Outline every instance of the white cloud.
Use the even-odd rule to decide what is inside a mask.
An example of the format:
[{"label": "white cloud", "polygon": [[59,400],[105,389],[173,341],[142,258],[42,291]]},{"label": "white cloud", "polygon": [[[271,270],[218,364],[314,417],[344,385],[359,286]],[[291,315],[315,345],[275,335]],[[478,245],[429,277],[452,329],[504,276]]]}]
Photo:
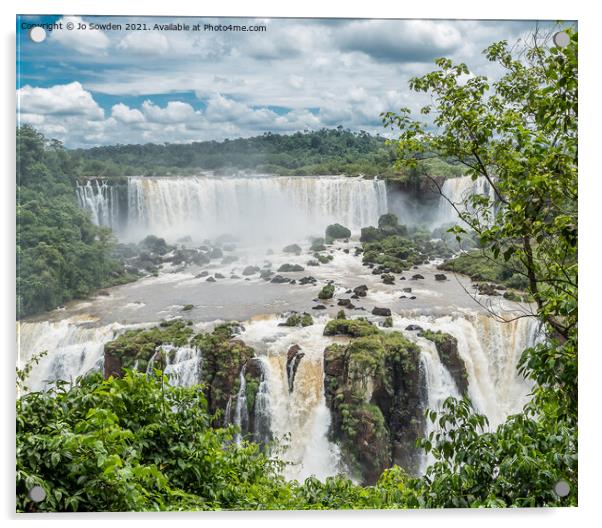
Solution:
[{"label": "white cloud", "polygon": [[112,107],[112,111],[111,113],[112,117],[119,121],[123,123],[136,123],[143,122],[145,119],[143,115],[139,110],[130,108],[126,105],[122,103],[118,103]]},{"label": "white cloud", "polygon": [[[74,49],[79,53],[90,55],[104,55],[110,44],[110,40],[103,30],[89,30],[90,24],[91,23],[77,16],[65,16],[56,22],[63,23],[63,30],[53,30],[50,34],[50,42],[57,42],[66,47]],[[66,29],[66,24],[73,24],[74,28],[73,30]],[[81,24],[86,24],[87,29],[78,29]]]},{"label": "white cloud", "polygon": [[27,114],[43,114],[78,115],[93,120],[104,119],[104,111],[94,100],[89,92],[85,90],[79,82],[75,81],[69,84],[57,85],[47,88],[37,88],[27,85],[17,90],[18,101],[20,112]]},{"label": "white cloud", "polygon": [[145,116],[149,121],[159,123],[176,123],[187,122],[195,119],[198,117],[197,113],[190,104],[179,101],[169,101],[165,108],[160,107],[149,100],[146,100],[142,105],[142,110]]},{"label": "white cloud", "polygon": [[131,53],[141,55],[165,55],[170,49],[169,39],[163,34],[155,32],[131,32],[122,39],[117,45],[118,49],[125,53]]}]

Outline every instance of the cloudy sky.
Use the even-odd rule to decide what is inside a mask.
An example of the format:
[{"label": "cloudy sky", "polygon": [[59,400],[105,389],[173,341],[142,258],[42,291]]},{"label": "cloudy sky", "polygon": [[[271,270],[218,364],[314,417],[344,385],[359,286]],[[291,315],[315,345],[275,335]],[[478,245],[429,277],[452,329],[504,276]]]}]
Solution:
[{"label": "cloudy sky", "polygon": [[[473,72],[496,77],[500,72],[483,57],[481,52],[491,41],[506,40],[514,44],[537,26],[535,21],[482,21],[295,19],[234,19],[98,17],[24,17],[17,20],[17,92],[20,123],[30,123],[48,136],[62,140],[69,148],[122,143],[183,142],[253,136],[267,131],[282,133],[336,126],[385,134],[378,114],[405,106],[416,109],[426,100],[408,90],[408,79],[432,70],[434,58],[444,56],[467,63]],[[167,24],[264,25],[266,32],[125,31],[126,23]],[[21,24],[57,22],[68,24],[122,24],[123,30],[57,30],[48,32],[45,42],[33,43]],[[538,23],[548,31],[552,24]]]}]

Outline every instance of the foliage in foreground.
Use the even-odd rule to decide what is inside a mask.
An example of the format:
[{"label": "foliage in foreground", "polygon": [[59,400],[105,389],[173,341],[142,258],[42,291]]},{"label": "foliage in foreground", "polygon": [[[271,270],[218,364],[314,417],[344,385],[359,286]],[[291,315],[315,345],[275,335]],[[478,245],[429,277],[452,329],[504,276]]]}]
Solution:
[{"label": "foliage in foreground", "polygon": [[[561,503],[576,505],[578,476],[577,457],[577,231],[577,33],[567,27],[570,43],[562,49],[537,40],[516,57],[505,42],[495,43],[485,50],[486,57],[503,69],[504,75],[493,84],[484,76],[472,74],[465,64],[454,64],[448,59],[437,59],[437,70],[409,82],[413,90],[431,95],[432,105],[423,108],[421,114],[433,116],[434,130],[428,123],[411,119],[409,110],[383,116],[386,124],[401,131],[397,152],[404,165],[414,166],[417,154],[427,151],[446,159],[451,158],[464,165],[472,179],[484,178],[495,196],[468,196],[461,219],[477,236],[480,248],[502,266],[521,272],[547,341],[523,352],[518,371],[534,382],[532,398],[523,413],[511,417],[495,431],[488,433],[485,418],[475,414],[468,404],[449,402],[437,420],[440,429],[423,442],[423,448],[432,448],[436,461],[426,474],[426,506],[526,506],[559,504],[551,490],[559,479],[570,484],[570,495]],[[466,227],[456,226],[451,231],[461,236]]]},{"label": "foliage in foreground", "polygon": [[[98,372],[79,379],[72,388],[60,382],[52,391],[28,394],[17,400],[17,510],[24,512],[63,511],[136,511],[159,510],[357,508],[402,507],[406,502],[403,496],[412,494],[403,484],[405,478],[397,469],[395,483],[362,489],[345,477],[330,478],[324,484],[313,478],[302,484],[286,481],[279,475],[283,464],[266,456],[255,443],[234,443],[234,429],[216,427],[207,411],[207,403],[199,387],[186,388],[169,386],[165,379],[127,370],[123,378],[104,380]],[[27,493],[35,485],[43,486],[47,498],[40,503],[32,502]]]}]

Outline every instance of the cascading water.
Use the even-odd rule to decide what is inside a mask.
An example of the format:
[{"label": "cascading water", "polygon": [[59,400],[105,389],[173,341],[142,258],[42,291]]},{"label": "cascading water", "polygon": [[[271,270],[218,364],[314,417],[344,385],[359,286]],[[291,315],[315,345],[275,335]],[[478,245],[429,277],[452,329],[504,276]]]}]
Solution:
[{"label": "cascading water", "polygon": [[202,356],[200,352],[194,348],[188,347],[175,347],[171,345],[162,345],[159,353],[163,353],[166,360],[166,365],[164,371],[169,380],[170,384],[177,386],[189,387],[197,384],[201,382],[202,360]]},{"label": "cascading water", "polygon": [[[303,479],[311,475],[323,478],[338,473],[340,459],[337,446],[331,443],[327,437],[330,424],[330,414],[325,402],[324,389],[323,354],[324,349],[331,341],[323,336],[324,324],[316,324],[307,328],[278,331],[278,319],[274,318],[266,321],[254,321],[246,327],[243,339],[265,350],[260,356],[263,364],[266,383],[265,399],[261,404],[269,414],[269,425],[271,434],[287,446],[280,457],[289,464],[284,471],[287,478]],[[293,390],[289,391],[289,378],[287,370],[287,353],[292,345],[299,345],[304,354],[303,358],[298,363]],[[264,338],[275,334],[275,338],[265,342]]]},{"label": "cascading water", "polygon": [[117,231],[120,226],[120,216],[118,191],[114,185],[110,185],[104,181],[96,179],[97,180],[88,180],[84,185],[78,184],[76,189],[78,202],[81,207],[87,210],[91,213],[91,219],[94,224],[109,227]]},{"label": "cascading water", "polygon": [[87,372],[94,369],[101,370],[103,363],[103,352],[104,344],[113,339],[120,333],[124,331],[126,327],[118,323],[97,327],[89,327],[84,324],[65,320],[57,322],[22,322],[18,324],[18,337],[19,365],[22,366],[36,354],[46,351],[48,353],[31,372],[26,382],[27,387],[33,391],[44,390],[56,380],[70,381]]},{"label": "cascading water", "polygon": [[495,194],[494,190],[485,177],[480,177],[474,180],[469,176],[461,176],[463,177],[450,178],[446,179],[443,184],[441,190],[443,196],[440,197],[437,212],[435,216],[435,225],[440,225],[458,222],[458,214],[454,206],[461,212],[469,211],[474,212],[466,201],[469,196],[473,195],[488,196],[492,204],[495,200]]},{"label": "cascading water", "polygon": [[[326,225],[339,221],[357,233],[362,226],[375,225],[379,216],[387,212],[387,189],[384,181],[342,176],[318,177],[295,176],[290,177],[253,175],[225,177],[209,176],[179,177],[129,177],[127,191],[127,220],[122,235],[136,239],[151,233],[172,239],[187,235],[202,239],[226,233],[243,236],[247,239],[293,239],[323,232]],[[93,222],[115,228],[119,212],[114,204],[118,203],[112,186],[94,181],[78,186],[78,197],[81,205],[91,212]]]}]

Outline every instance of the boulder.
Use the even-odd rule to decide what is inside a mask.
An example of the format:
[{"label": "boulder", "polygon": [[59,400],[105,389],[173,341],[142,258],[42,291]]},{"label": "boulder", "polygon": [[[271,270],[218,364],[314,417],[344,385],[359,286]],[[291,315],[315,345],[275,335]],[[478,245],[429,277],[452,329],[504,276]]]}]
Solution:
[{"label": "boulder", "polygon": [[444,274],[435,274],[434,277],[436,281],[445,281],[447,280],[447,276]]},{"label": "boulder", "polygon": [[358,297],[366,297],[368,289],[369,288],[365,285],[361,285],[359,286],[354,288],[353,291]]},{"label": "boulder", "polygon": [[301,265],[295,264],[286,263],[279,267],[277,271],[280,272],[299,272],[304,271],[304,269]]},{"label": "boulder", "polygon": [[244,276],[248,276],[253,275],[260,272],[260,268],[256,266],[254,266],[248,265],[250,266],[246,266],[242,272],[243,277]]},{"label": "boulder", "polygon": [[278,284],[287,283],[288,283],[292,280],[291,279],[284,277],[280,275],[275,275],[271,280],[270,282]]},{"label": "boulder", "polygon": [[371,313],[374,315],[379,316],[384,316],[386,317],[391,316],[391,310],[388,308],[374,307]]},{"label": "boulder", "polygon": [[409,324],[411,325],[406,326],[405,330],[408,331],[418,331],[422,332],[423,330],[423,328],[421,326],[413,324]]},{"label": "boulder", "polygon": [[351,231],[347,228],[340,224],[336,223],[331,225],[327,226],[325,234],[327,236],[324,238],[333,240],[338,239],[346,239],[351,237]]},{"label": "boulder", "polygon": [[297,244],[292,244],[283,248],[283,252],[287,253],[291,253],[296,255],[300,255],[302,251],[302,248]]},{"label": "boulder", "polygon": [[413,280],[417,280],[424,279],[424,276],[420,274],[415,274],[410,278]]},{"label": "boulder", "polygon": [[205,280],[208,282],[216,282],[216,279],[214,277],[210,276]]}]

